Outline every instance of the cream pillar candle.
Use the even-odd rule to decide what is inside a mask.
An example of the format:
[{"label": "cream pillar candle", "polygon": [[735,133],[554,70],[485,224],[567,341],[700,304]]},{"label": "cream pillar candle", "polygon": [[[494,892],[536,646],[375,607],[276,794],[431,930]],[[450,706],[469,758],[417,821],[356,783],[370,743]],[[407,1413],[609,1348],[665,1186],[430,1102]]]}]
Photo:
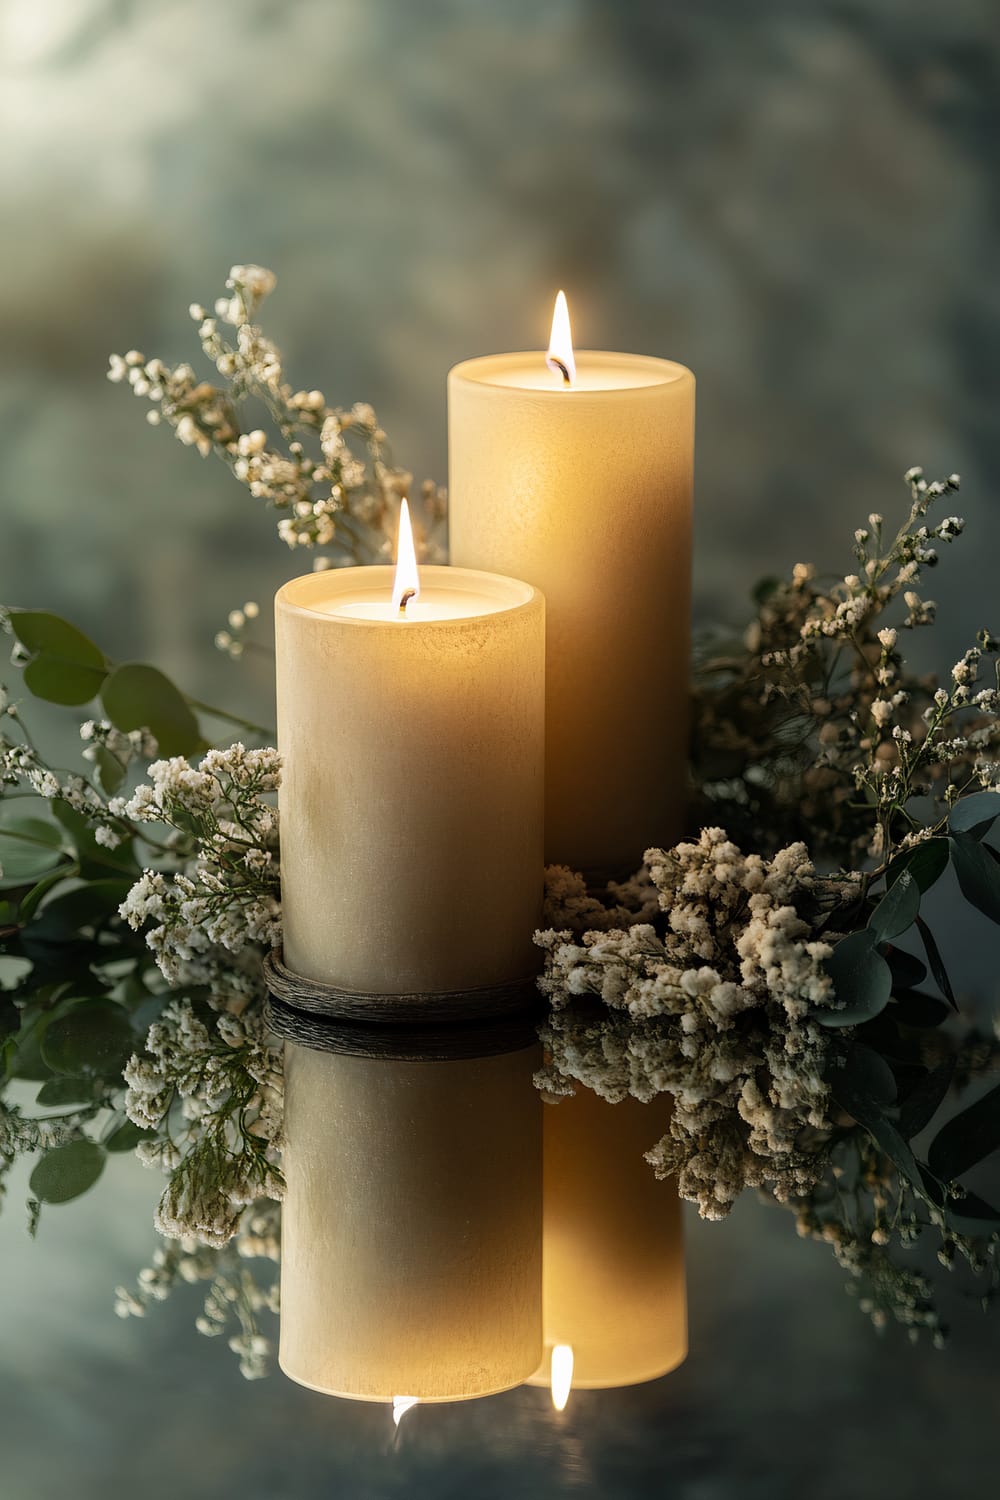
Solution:
[{"label": "cream pillar candle", "polygon": [[647,846],[672,843],[681,832],[687,773],[692,476],[695,380],[688,368],[662,359],[585,351],[577,354],[573,383],[548,368],[542,353],[519,353],[471,359],[449,373],[450,549],[452,563],[522,576],[545,593],[547,610],[546,860],[597,874],[637,869]]},{"label": "cream pillar candle", "polygon": [[568,1345],[573,1351],[572,1386],[587,1388],[622,1386],[657,1378],[678,1366],[687,1354],[686,1302],[681,1210],[674,1183],[658,1181],[643,1157],[667,1129],[670,1111],[662,1099],[646,1105],[631,1098],[612,1105],[581,1086],[575,1096],[544,1106],[543,1292],[545,1359],[530,1383],[549,1385],[553,1348]]},{"label": "cream pillar candle", "polygon": [[499,1056],[444,1062],[407,1062],[334,1055],[288,1043],[286,1047],[286,1142],[282,1164],[287,1186],[282,1215],[280,1366],[293,1380],[329,1394],[384,1401],[400,1395],[441,1402],[488,1394],[523,1383],[542,1357],[541,1288],[541,1114],[544,1107],[530,1079],[541,1058],[535,1046]]},{"label": "cream pillar candle", "polygon": [[531,936],[538,920],[542,874],[544,603],[537,590],[514,579],[442,566],[421,569],[419,597],[393,604],[393,568],[374,566],[314,573],[285,584],[276,599],[278,741],[284,764],[280,799],[285,963],[305,978],[360,992],[401,993],[459,990],[516,980],[538,967]]}]

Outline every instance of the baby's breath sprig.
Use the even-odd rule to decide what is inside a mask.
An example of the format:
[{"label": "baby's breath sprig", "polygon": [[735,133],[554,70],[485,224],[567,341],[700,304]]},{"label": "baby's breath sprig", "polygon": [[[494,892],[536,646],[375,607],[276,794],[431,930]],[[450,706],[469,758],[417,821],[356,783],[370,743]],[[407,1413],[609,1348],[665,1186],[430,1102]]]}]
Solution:
[{"label": "baby's breath sprig", "polygon": [[[1000,743],[995,690],[970,691],[980,657],[997,652],[989,631],[956,667],[952,691],[907,670],[901,651],[903,632],[933,623],[937,606],[920,591],[923,570],[938,564],[936,544],[957,539],[965,523],[953,515],[932,526],[925,521],[930,506],[959,487],[958,475],[928,483],[918,467],[905,474],[911,504],[902,525],[887,538],[884,517],[875,513],[855,532],[854,549],[859,568],[831,584],[823,583],[812,565],[798,564],[787,580],[770,579],[757,589],[757,612],[740,645],[720,649],[707,640],[696,655],[693,748],[696,789],[706,821],[720,807],[728,830],[750,848],[773,849],[805,827],[815,829],[814,855],[830,866],[857,867],[874,855],[883,869],[915,836],[925,837],[963,789],[1000,785]],[[932,817],[925,802],[915,814],[910,804],[917,798],[931,798]]]},{"label": "baby's breath sprig", "polygon": [[[414,492],[413,475],[391,463],[385,434],[371,405],[361,401],[348,408],[331,405],[320,389],[296,389],[285,379],[280,352],[255,321],[261,305],[277,285],[274,273],[258,265],[235,265],[211,314],[198,302],[189,308],[203,352],[225,384],[200,379],[189,363],[170,366],[137,350],[111,356],[108,379],[129,384],[134,394],[152,403],[146,419],[153,425],[169,424],[179,441],[206,456],[214,452],[249,491],[279,513],[278,534],[288,546],[322,550],[313,567],[386,560],[391,556],[400,496],[409,496],[419,554],[428,562],[443,561],[442,525],[446,510],[446,491],[427,480]],[[271,432],[254,420],[254,411],[270,423]]]},{"label": "baby's breath sprig", "polygon": [[247,650],[273,657],[273,650],[254,638],[253,631],[260,614],[259,605],[254,601],[247,601],[240,607],[230,610],[225,627],[217,632],[214,638],[216,648],[235,660],[243,656]]}]

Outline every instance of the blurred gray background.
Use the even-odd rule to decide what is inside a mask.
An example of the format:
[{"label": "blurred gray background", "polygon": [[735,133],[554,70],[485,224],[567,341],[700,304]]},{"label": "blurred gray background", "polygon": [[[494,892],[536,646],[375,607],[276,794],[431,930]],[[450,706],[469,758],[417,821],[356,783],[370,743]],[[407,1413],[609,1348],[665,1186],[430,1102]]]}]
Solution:
[{"label": "blurred gray background", "polygon": [[[117,658],[152,656],[193,694],[269,719],[267,663],[229,663],[210,646],[230,607],[269,594],[302,565],[275,540],[273,519],[221,468],[144,425],[143,404],[104,380],[107,352],[136,347],[174,362],[198,352],[186,305],[215,300],[231,262],[258,260],[280,277],[265,318],[297,383],[376,405],[400,463],[445,479],[445,372],[472,353],[544,345],[554,288],[567,287],[579,344],[663,354],[690,364],[699,378],[696,592],[698,619],[739,621],[751,582],[807,556],[843,572],[855,524],[905,504],[902,470],[961,471],[970,535],[934,581],[943,626],[922,649],[943,670],[996,605],[996,350],[1000,308],[996,151],[1000,42],[993,0],[701,0],[211,0],[0,0],[0,200],[5,268],[0,281],[0,598],[68,614]],[[996,1332],[955,1301],[956,1344],[943,1354],[872,1335],[824,1250],[799,1245],[785,1216],[744,1203],[727,1226],[691,1226],[692,1358],[673,1378],[632,1392],[580,1394],[558,1421],[538,1391],[414,1415],[392,1450],[385,1411],[326,1401],[282,1380],[243,1384],[226,1349],[193,1333],[196,1297],[183,1294],[140,1324],[113,1319],[110,1290],[144,1261],[155,1178],[124,1162],[84,1201],[46,1212],[36,1246],[23,1233],[24,1180],[15,1179],[1,1222],[0,1492],[6,1500],[119,1495],[210,1497],[643,1495],[665,1491],[681,1499],[935,1495],[943,1482],[975,1495],[995,1484]],[[957,923],[946,935],[955,960],[990,934]],[[983,949],[981,999],[994,969]]]}]

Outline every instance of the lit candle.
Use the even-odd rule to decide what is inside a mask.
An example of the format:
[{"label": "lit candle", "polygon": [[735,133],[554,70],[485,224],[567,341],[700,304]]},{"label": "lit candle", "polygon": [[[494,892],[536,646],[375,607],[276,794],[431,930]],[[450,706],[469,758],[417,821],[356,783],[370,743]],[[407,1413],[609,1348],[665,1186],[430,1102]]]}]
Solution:
[{"label": "lit candle", "polygon": [[558,1410],[565,1404],[570,1387],[599,1388],[628,1385],[657,1378],[680,1365],[687,1353],[685,1276],[680,1202],[673,1184],[658,1181],[643,1156],[665,1132],[670,1114],[663,1101],[643,1104],[631,1098],[612,1105],[581,1086],[575,1095],[544,1107],[544,1176],[543,1301],[546,1353],[531,1383],[550,1386]]},{"label": "lit candle", "polygon": [[[566,297],[558,294],[548,355],[519,353],[469,360],[449,375],[450,509],[451,557],[458,564],[514,571],[545,591],[547,609],[546,858],[600,877],[635,869],[651,842],[672,843],[682,830],[686,787],[694,377],[678,363],[632,355],[573,351]],[[686,1315],[680,1209],[674,1185],[657,1182],[643,1155],[667,1126],[656,1109],[631,1100],[611,1107],[582,1088],[575,1097],[545,1109],[544,1290],[546,1361],[537,1376],[564,1402],[570,1377],[577,1386],[612,1386],[653,1378],[678,1365],[686,1353]]]},{"label": "lit candle", "polygon": [[531,938],[539,916],[542,868],[544,689],[544,602],[536,589],[513,578],[449,567],[404,570],[413,548],[401,526],[401,570],[377,566],[315,572],[287,583],[276,596],[278,739],[284,765],[280,797],[284,961],[302,977],[363,994],[438,993],[506,983],[533,974],[537,964]]},{"label": "lit candle", "polygon": [[531,1081],[540,1059],[537,1045],[502,1055],[434,1063],[345,1056],[286,1045],[286,1091],[279,1363],[290,1379],[328,1394],[383,1401],[443,1401],[485,1395],[520,1384],[537,1368],[542,1352],[541,1183],[541,1100]]},{"label": "lit candle", "polygon": [[546,861],[602,875],[634,870],[650,844],[671,844],[682,831],[687,761],[691,524],[695,379],[688,368],[665,360],[627,354],[573,351],[565,301],[560,293],[549,353],[516,353],[471,359],[449,373],[450,547],[453,564],[516,574],[543,590],[547,606]]}]

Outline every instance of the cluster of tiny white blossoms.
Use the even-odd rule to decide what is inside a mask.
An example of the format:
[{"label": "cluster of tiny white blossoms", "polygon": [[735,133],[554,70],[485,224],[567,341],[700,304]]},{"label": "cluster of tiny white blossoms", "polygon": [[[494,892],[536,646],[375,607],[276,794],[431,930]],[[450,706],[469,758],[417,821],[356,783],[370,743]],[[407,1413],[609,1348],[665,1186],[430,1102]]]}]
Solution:
[{"label": "cluster of tiny white blossoms", "polygon": [[276,751],[235,746],[208,752],[196,767],[179,757],[155,762],[131,796],[113,801],[112,811],[136,824],[161,824],[182,867],[173,871],[145,869],[119,909],[132,929],[143,930],[161,973],[175,992],[147,1033],[144,1054],[133,1056],[125,1068],[125,1110],[132,1122],[155,1135],[138,1147],[139,1158],[169,1175],[155,1219],[163,1235],[220,1247],[234,1236],[248,1207],[282,1194],[279,1166],[282,1101],[280,1054],[263,1020],[260,958],[280,935],[277,813],[269,798],[279,786],[280,762]]},{"label": "cluster of tiny white blossoms", "polygon": [[[109,805],[98,788],[77,772],[57,772],[43,762],[34,746],[24,741],[13,741],[5,737],[0,729],[0,787],[23,785],[47,801],[59,801],[88,819],[97,843],[113,849],[121,842],[124,832],[119,819],[110,813]],[[120,767],[142,754],[150,738],[145,730],[122,736],[112,729],[107,752]],[[86,724],[83,728],[85,739],[93,727]],[[11,704],[7,711],[13,719],[17,717]]]},{"label": "cluster of tiny white blossoms", "polygon": [[[153,403],[146,420],[171,425],[179,441],[206,456],[216,452],[251,494],[279,511],[278,534],[288,546],[331,549],[315,566],[350,561],[375,561],[391,556],[400,496],[409,494],[416,524],[417,544],[427,562],[445,560],[439,535],[446,508],[446,492],[428,480],[413,494],[413,475],[388,462],[385,434],[370,404],[356,403],[348,409],[331,406],[320,389],[296,389],[285,380],[280,353],[255,322],[257,310],[276,285],[274,273],[257,265],[232,266],[224,294],[210,311],[196,302],[189,308],[204,353],[226,384],[221,387],[200,379],[188,363],[170,366],[137,350],[110,357],[109,380],[128,383],[135,394]],[[249,396],[265,406],[278,437],[259,427],[241,428],[240,405]]]},{"label": "cluster of tiny white blossoms", "polygon": [[207,1337],[224,1335],[235,1321],[238,1330],[227,1339],[230,1349],[238,1356],[240,1372],[247,1380],[267,1376],[274,1350],[273,1341],[262,1333],[258,1320],[262,1313],[278,1313],[279,1283],[274,1274],[262,1286],[247,1261],[264,1261],[276,1265],[280,1257],[280,1205],[263,1201],[243,1211],[235,1235],[224,1248],[211,1248],[190,1237],[169,1240],[155,1249],[150,1264],[139,1271],[135,1288],[117,1287],[115,1309],[119,1317],[143,1316],[151,1303],[165,1301],[178,1283],[209,1284],[201,1313],[194,1326]]},{"label": "cluster of tiny white blossoms", "polygon": [[782,1202],[809,1193],[826,1168],[829,1092],[824,1076],[834,1042],[810,1016],[815,1008],[837,1004],[824,965],[832,946],[815,936],[820,911],[830,898],[800,842],[768,858],[743,854],[719,828],[707,828],[696,842],[646,853],[646,865],[662,918],[655,924],[634,913],[631,926],[595,930],[592,911],[581,914],[591,928],[581,934],[564,925],[536,935],[546,957],[542,987],[553,1011],[543,1034],[550,1060],[536,1081],[547,1093],[567,1093],[577,1081],[610,1101],[668,1093],[674,1099],[670,1130],[647,1156],[659,1176],[676,1176],[681,1196],[697,1203],[705,1218],[722,1218],[745,1187],[765,1187]]},{"label": "cluster of tiny white blossoms", "polygon": [[181,757],[154,762],[145,781],[127,798],[111,799],[110,812],[135,823],[155,823],[171,827],[174,848],[192,848],[192,857],[175,874],[149,868],[132,888],[119,911],[133,929],[147,928],[146,939],[164,976],[171,985],[210,985],[218,1003],[235,982],[235,996],[246,994],[241,967],[232,963],[250,945],[274,946],[280,931],[277,810],[266,798],[278,788],[280,760],[274,749],[252,749],[236,744],[225,750],[210,750],[196,767]]},{"label": "cluster of tiny white blossoms", "polygon": [[169,1001],[147,1034],[144,1054],[132,1056],[125,1069],[125,1111],[134,1124],[157,1134],[136,1148],[141,1161],[168,1173],[169,1179],[156,1211],[156,1229],[170,1239],[190,1238],[208,1246],[221,1247],[236,1234],[244,1211],[260,1199],[280,1199],[282,1191],[279,1163],[282,1111],[281,1059],[261,1014],[247,1009],[242,1016],[215,1012],[184,998]]}]

